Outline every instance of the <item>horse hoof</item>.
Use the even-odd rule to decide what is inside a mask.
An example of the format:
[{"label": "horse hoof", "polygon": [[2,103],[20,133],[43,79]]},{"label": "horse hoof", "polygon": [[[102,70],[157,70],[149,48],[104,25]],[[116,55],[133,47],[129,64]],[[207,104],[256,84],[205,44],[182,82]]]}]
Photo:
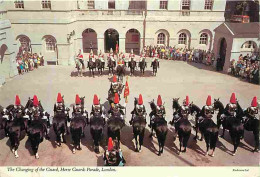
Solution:
[{"label": "horse hoof", "polygon": [[161,156],[161,153],[158,153],[158,156]]},{"label": "horse hoof", "polygon": [[137,152],[141,153],[143,151],[141,149]]},{"label": "horse hoof", "polygon": [[209,156],[214,157],[214,154],[213,153]]},{"label": "horse hoof", "polygon": [[83,149],[80,147],[77,149],[80,151]]},{"label": "horse hoof", "polygon": [[39,155],[37,153],[35,156],[36,159],[39,159]]},{"label": "horse hoof", "polygon": [[19,158],[19,155],[15,155],[15,158]]},{"label": "horse hoof", "polygon": [[207,156],[208,154],[208,152],[207,152],[203,155]]},{"label": "horse hoof", "polygon": [[73,148],[72,153],[75,154],[76,152],[75,148],[74,150]]},{"label": "horse hoof", "polygon": [[235,156],[237,154],[233,153],[232,152],[232,156]]},{"label": "horse hoof", "polygon": [[136,147],[135,152],[139,152],[139,151]]}]

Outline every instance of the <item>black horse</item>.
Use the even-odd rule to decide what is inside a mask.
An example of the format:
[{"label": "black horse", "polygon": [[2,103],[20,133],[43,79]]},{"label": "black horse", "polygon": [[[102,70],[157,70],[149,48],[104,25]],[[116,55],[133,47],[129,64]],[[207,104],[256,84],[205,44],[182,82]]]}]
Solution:
[{"label": "black horse", "polygon": [[[136,152],[141,152],[141,146],[143,145],[143,141],[145,132],[146,123],[146,119],[144,115],[135,115],[133,119],[132,126],[133,126],[133,130],[135,141],[136,148],[135,149]],[[138,146],[139,144],[139,148]]]},{"label": "black horse", "polygon": [[21,139],[22,141],[26,135],[28,122],[27,123],[27,119],[24,119],[20,117],[19,118],[15,118],[15,119],[7,123],[6,128],[7,132],[8,130],[9,139],[11,143],[11,149],[15,156],[15,158],[18,158],[19,156],[17,152]]},{"label": "black horse", "polygon": [[115,61],[112,61],[112,60],[109,56],[107,65],[109,69],[109,76],[110,74],[113,75],[114,74],[114,70],[116,66],[116,65]]},{"label": "black horse", "polygon": [[139,62],[140,73],[141,72],[143,76],[145,72],[145,68],[147,67],[147,64],[144,58],[143,59],[141,62]]},{"label": "black horse", "polygon": [[44,134],[46,138],[47,136],[47,131],[46,127],[42,121],[43,120],[35,119],[32,121],[28,127],[28,131],[27,129],[29,139],[31,144],[31,147],[35,156],[36,159],[39,159],[38,150],[40,143],[43,142],[44,136]]},{"label": "black horse", "polygon": [[[168,134],[167,122],[164,118],[159,116],[155,115],[155,117],[152,124],[151,125],[151,132],[150,137],[154,136],[153,135],[153,130],[155,130],[159,146],[159,150],[158,155],[159,156],[163,153],[164,145],[166,140],[167,132]],[[156,107],[155,103],[153,101],[149,103],[153,113],[154,112],[156,111],[154,110]]]},{"label": "black horse", "polygon": [[[234,116],[227,116],[227,115],[223,117],[220,116],[219,119],[219,121],[223,128],[223,132],[221,136],[223,138],[224,138],[225,130],[228,129],[229,131],[230,137],[231,135],[232,142],[234,146],[233,154],[231,155],[235,155],[235,154],[237,150],[237,146],[238,148],[241,139],[243,138],[244,134],[244,128],[242,123],[240,119]],[[214,99],[214,109],[218,109],[219,110],[219,113],[220,115],[224,113],[225,110],[221,108],[223,104],[219,100]],[[223,112],[221,112],[220,113],[220,109],[222,111],[223,110],[223,111]],[[225,107],[223,106],[223,108]]]},{"label": "black horse", "polygon": [[157,68],[159,68],[159,61],[158,60],[154,60],[153,62],[152,60],[151,66],[153,69],[153,75],[156,76],[157,72]]},{"label": "black horse", "polygon": [[130,76],[134,75],[134,73],[136,66],[136,60],[135,62],[132,58],[128,63],[128,67],[130,68]]},{"label": "black horse", "polygon": [[91,59],[89,59],[87,67],[88,67],[90,72],[90,76],[93,76],[93,78],[95,74],[94,73],[94,69],[96,69],[96,63]]},{"label": "black horse", "polygon": [[217,110],[218,110],[217,119],[217,124],[218,130],[220,127],[221,123],[221,119],[220,118],[223,113],[224,113],[225,109],[223,104],[222,103],[221,101],[220,103],[219,97],[218,99],[214,99],[214,103],[213,106],[214,104],[214,109]]},{"label": "black horse", "polygon": [[53,118],[53,129],[56,135],[56,142],[58,146],[61,146],[61,142],[66,143],[65,137],[65,133],[66,134],[68,129],[67,124],[67,115],[65,113],[61,112],[57,112]]},{"label": "black horse", "polygon": [[[32,99],[29,97],[25,107],[25,109],[27,109],[26,113],[29,117],[29,124],[31,120],[32,120],[33,110],[33,97]],[[39,110],[40,112],[44,112],[44,110],[40,100],[39,101],[39,106],[38,104]],[[46,115],[47,116],[50,116],[48,115],[47,114],[46,112]]]},{"label": "black horse", "polygon": [[96,59],[95,61],[95,65],[98,70],[100,76],[101,74],[102,76],[102,68],[104,71],[104,66],[100,59]]},{"label": "black horse", "polygon": [[107,122],[107,133],[108,137],[111,137],[115,143],[114,144],[116,145],[116,149],[119,148],[120,148],[120,138],[121,130],[125,125],[125,124],[124,120],[120,117],[120,113],[118,114],[113,114],[113,115]]},{"label": "black horse", "polygon": [[80,144],[81,140],[81,138],[85,136],[84,134],[84,130],[87,124],[86,119],[80,114],[76,114],[74,118],[71,121],[70,126],[70,130],[73,142],[73,149],[72,151],[74,155],[76,153],[76,149],[79,150],[81,150]]},{"label": "black horse", "polygon": [[105,123],[103,118],[102,118],[100,113],[96,113],[98,114],[94,114],[91,118],[90,116],[90,132],[94,142],[94,151],[97,153],[101,152],[99,150],[100,142],[103,136],[104,130],[104,125]]},{"label": "black horse", "polygon": [[244,126],[244,129],[248,131],[252,131],[254,136],[255,143],[255,147],[253,151],[254,152],[258,152],[259,150],[259,121],[256,117],[249,114],[249,109],[246,109],[244,112],[240,105],[241,104],[237,103],[237,116],[238,118],[242,118],[242,122]]},{"label": "black horse", "polygon": [[125,76],[125,66],[123,65],[118,65],[116,68],[116,72],[118,77],[118,81],[123,82],[123,76]]}]

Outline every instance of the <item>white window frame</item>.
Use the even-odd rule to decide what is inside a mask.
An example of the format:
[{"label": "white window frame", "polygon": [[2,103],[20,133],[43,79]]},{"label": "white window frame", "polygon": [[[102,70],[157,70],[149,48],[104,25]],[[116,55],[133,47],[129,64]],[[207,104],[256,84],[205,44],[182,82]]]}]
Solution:
[{"label": "white window frame", "polygon": [[14,3],[15,4],[15,8],[16,8],[20,9],[18,8],[22,9],[20,8],[24,9],[24,1],[22,0],[15,0]]},{"label": "white window frame", "polygon": [[200,39],[199,44],[207,45],[208,43],[208,34],[207,33],[203,33],[200,35]]},{"label": "white window frame", "polygon": [[207,10],[212,10],[213,8],[214,0],[205,0],[205,2],[204,9]]},{"label": "white window frame", "polygon": [[51,9],[51,1],[49,0],[42,0],[42,9]]},{"label": "white window frame", "polygon": [[[190,4],[191,6],[190,0],[182,0],[182,9],[180,10],[190,10],[191,8]],[[189,8],[184,8],[184,7],[188,7]]]},{"label": "white window frame", "polygon": [[168,8],[168,0],[160,0],[160,5],[159,9],[162,9],[167,10]]},{"label": "white window frame", "polygon": [[47,52],[55,52],[56,50],[56,40],[52,37],[49,37],[45,38],[45,43],[46,47],[45,48]]},{"label": "white window frame", "polygon": [[181,33],[179,36],[178,40],[178,44],[185,44],[186,46],[187,42],[187,34],[185,33]]},{"label": "white window frame", "polygon": [[160,45],[162,44],[165,45],[166,39],[166,35],[163,33],[159,33],[157,36],[157,44]]}]

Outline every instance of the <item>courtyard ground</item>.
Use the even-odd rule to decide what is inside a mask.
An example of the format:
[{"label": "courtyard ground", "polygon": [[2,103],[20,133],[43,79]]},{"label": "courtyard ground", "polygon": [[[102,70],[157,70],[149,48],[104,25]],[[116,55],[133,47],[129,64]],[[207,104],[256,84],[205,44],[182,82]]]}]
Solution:
[{"label": "courtyard ground", "polygon": [[[149,138],[149,131],[148,125],[145,133],[144,146],[141,153],[134,152],[134,143],[132,129],[128,122],[131,117],[130,113],[134,106],[134,97],[138,97],[141,92],[148,114],[151,110],[148,102],[155,98],[155,102],[159,93],[161,95],[166,108],[166,118],[168,122],[172,119],[172,98],[180,97],[180,104],[187,94],[191,100],[200,107],[206,104],[206,99],[209,94],[214,98],[219,98],[226,106],[233,91],[236,95],[242,108],[247,108],[251,103],[252,97],[260,95],[260,86],[251,84],[225,74],[215,72],[211,67],[207,67],[201,64],[162,60],[156,78],[151,73],[150,62],[148,62],[148,67],[144,77],[137,71],[137,76],[129,77],[130,96],[127,106],[126,119],[127,125],[123,128],[121,136],[122,143],[121,147],[128,166],[259,166],[259,153],[251,153],[254,144],[252,132],[245,131],[245,137],[242,141],[235,156],[230,155],[233,148],[229,134],[226,133],[225,139],[220,138],[215,152],[215,157],[204,156],[206,146],[205,142],[195,141],[193,139],[195,131],[193,131],[188,143],[187,153],[178,155],[177,152],[179,145],[178,139],[174,140],[174,129],[170,124],[164,152],[161,157],[157,156],[158,145],[156,137]],[[8,80],[6,84],[0,88],[0,105],[5,107],[10,104],[14,104],[15,95],[18,94],[24,106],[29,98],[36,94],[41,101],[44,109],[53,115],[53,106],[56,100],[57,94],[60,91],[64,97],[67,106],[72,107],[75,100],[75,95],[85,96],[85,108],[89,111],[91,107],[94,93],[98,95],[103,105],[108,109],[108,104],[106,100],[111,78],[106,71],[103,76],[90,77],[88,71],[84,77],[75,77],[75,66],[44,66],[37,70]],[[0,166],[7,166],[15,165],[38,166],[99,166],[103,165],[102,154],[107,143],[106,142],[107,137],[105,132],[100,154],[93,153],[93,144],[88,127],[85,131],[86,135],[82,142],[82,151],[77,151],[75,155],[71,153],[71,139],[69,135],[67,138],[67,144],[63,144],[62,147],[57,147],[55,143],[55,137],[52,129],[51,132],[51,141],[46,140],[40,145],[39,150],[40,159],[38,160],[32,156],[27,137],[22,141],[18,149],[19,159],[16,159],[11,152],[9,147],[10,143],[8,139],[3,137],[5,133],[1,132],[0,143]],[[194,118],[190,115],[190,120],[193,125]],[[124,104],[124,99],[120,102]]]}]

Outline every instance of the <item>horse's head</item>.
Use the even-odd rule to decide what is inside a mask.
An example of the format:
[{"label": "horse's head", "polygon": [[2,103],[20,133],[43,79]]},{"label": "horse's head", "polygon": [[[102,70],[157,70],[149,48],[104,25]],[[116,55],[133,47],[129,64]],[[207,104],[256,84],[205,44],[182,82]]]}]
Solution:
[{"label": "horse's head", "polygon": [[172,108],[176,110],[180,108],[179,101],[178,103],[179,99],[180,98],[173,98],[173,103]]},{"label": "horse's head", "polygon": [[214,110],[222,109],[223,108],[224,110],[224,107],[222,103],[220,102],[220,98],[216,99],[214,99],[214,101],[213,106]]},{"label": "horse's head", "polygon": [[138,100],[135,96],[134,101],[134,106],[136,106],[138,102]]},{"label": "horse's head", "polygon": [[189,104],[189,108],[191,112],[191,114],[192,116],[195,112],[197,114],[201,112],[201,109],[196,105],[192,102]]},{"label": "horse's head", "polygon": [[81,106],[82,104],[84,107],[84,103],[85,95],[84,97],[80,97],[81,102]]}]

